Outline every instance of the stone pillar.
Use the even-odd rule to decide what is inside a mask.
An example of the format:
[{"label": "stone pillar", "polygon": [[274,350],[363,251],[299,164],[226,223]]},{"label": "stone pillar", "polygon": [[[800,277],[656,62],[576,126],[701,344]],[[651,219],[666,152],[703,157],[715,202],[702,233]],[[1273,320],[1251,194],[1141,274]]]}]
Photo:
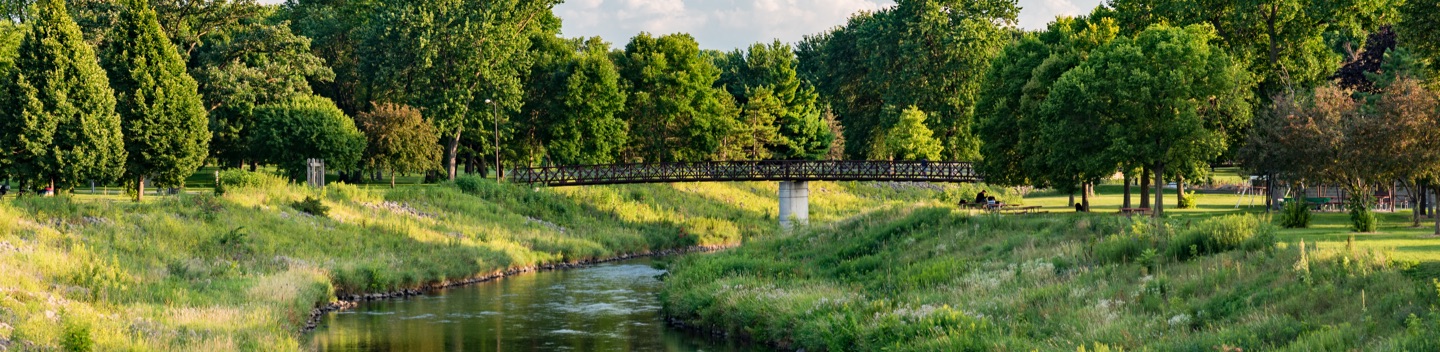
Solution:
[{"label": "stone pillar", "polygon": [[807,181],[781,181],[779,185],[779,218],[782,229],[789,230],[796,224],[804,225],[808,223],[808,202],[809,190]]}]

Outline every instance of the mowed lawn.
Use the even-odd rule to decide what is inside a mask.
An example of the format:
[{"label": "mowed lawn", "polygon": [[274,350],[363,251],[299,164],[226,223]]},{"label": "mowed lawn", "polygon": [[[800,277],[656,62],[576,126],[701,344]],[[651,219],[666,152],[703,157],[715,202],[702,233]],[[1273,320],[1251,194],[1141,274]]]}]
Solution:
[{"label": "mowed lawn", "polygon": [[[1440,236],[1434,236],[1435,224],[1433,219],[1422,219],[1421,227],[1412,227],[1412,210],[1401,209],[1395,212],[1375,211],[1380,220],[1379,229],[1376,233],[1354,233],[1350,231],[1348,214],[1342,210],[1336,210],[1313,213],[1311,227],[1302,229],[1283,229],[1280,234],[1281,241],[1295,243],[1303,240],[1308,244],[1317,244],[1322,248],[1343,247],[1351,235],[1359,246],[1389,251],[1395,259],[1431,262],[1440,262]],[[1174,188],[1166,190],[1164,201],[1165,211],[1170,217],[1199,220],[1222,215],[1243,213],[1266,214],[1263,196],[1251,197],[1242,197],[1232,192],[1208,193],[1196,192],[1197,207],[1189,209],[1178,209]],[[1093,213],[1117,213],[1123,202],[1123,186],[1117,183],[1096,186],[1097,195],[1090,200]],[[1053,213],[1074,211],[1073,207],[1068,206],[1068,195],[1053,191],[1036,191],[1025,196],[1024,204],[1043,206],[1042,211]],[[1229,184],[1239,183],[1241,179],[1233,168],[1218,170],[1216,177],[1218,182]],[[1135,185],[1131,206],[1139,206],[1139,188]],[[1271,219],[1279,216],[1278,212],[1271,212]],[[1077,193],[1076,202],[1081,201]]]}]

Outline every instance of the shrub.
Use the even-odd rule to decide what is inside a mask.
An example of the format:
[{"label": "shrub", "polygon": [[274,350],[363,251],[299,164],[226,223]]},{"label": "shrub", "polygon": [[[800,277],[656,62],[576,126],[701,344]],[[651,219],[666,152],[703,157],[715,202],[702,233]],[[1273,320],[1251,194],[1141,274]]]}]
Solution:
[{"label": "shrub", "polygon": [[1207,220],[1171,238],[1167,247],[1167,256],[1186,259],[1196,256],[1218,253],[1235,249],[1252,249],[1261,250],[1274,247],[1275,230],[1256,217],[1248,215],[1231,215]]},{"label": "shrub", "polygon": [[1193,209],[1196,205],[1196,201],[1197,197],[1194,191],[1182,193],[1179,199],[1178,208],[1181,209]]},{"label": "shrub", "polygon": [[215,186],[217,195],[223,194],[228,190],[243,188],[272,188],[285,185],[289,182],[278,176],[266,173],[245,171],[241,169],[229,169],[220,172],[219,179]]},{"label": "shrub", "polygon": [[89,325],[84,322],[77,321],[72,317],[67,316],[64,320],[63,325],[63,330],[61,338],[61,346],[64,351],[73,352],[86,352],[94,350],[94,342],[91,336],[91,330]]},{"label": "shrub", "polygon": [[1284,204],[1279,221],[1281,226],[1285,228],[1307,228],[1311,221],[1311,211],[1309,205],[1302,201],[1291,201]]},{"label": "shrub", "polygon": [[323,204],[321,200],[308,195],[305,200],[292,203],[292,207],[297,210],[302,212],[316,216],[324,217],[328,216],[329,207]]},{"label": "shrub", "polygon": [[1367,195],[1362,195],[1347,199],[1346,204],[1349,213],[1353,231],[1363,233],[1376,231],[1378,221],[1377,216],[1369,210],[1373,203],[1372,197]]}]

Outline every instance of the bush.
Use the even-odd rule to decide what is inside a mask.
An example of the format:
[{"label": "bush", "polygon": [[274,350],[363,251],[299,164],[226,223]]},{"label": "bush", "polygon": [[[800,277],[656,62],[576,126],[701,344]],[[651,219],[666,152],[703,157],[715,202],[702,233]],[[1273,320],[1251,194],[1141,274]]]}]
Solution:
[{"label": "bush", "polygon": [[1366,195],[1348,198],[1346,202],[1352,225],[1352,230],[1355,232],[1367,233],[1376,231],[1378,221],[1377,216],[1369,210],[1373,203],[1373,197]]},{"label": "bush", "polygon": [[1279,221],[1281,227],[1288,228],[1307,228],[1311,221],[1311,211],[1309,205],[1303,201],[1291,201],[1284,204]]},{"label": "bush", "polygon": [[62,350],[70,352],[86,352],[94,350],[94,342],[91,336],[91,330],[89,325],[83,322],[77,321],[72,317],[67,316],[63,322],[61,342]]},{"label": "bush", "polygon": [[292,203],[292,207],[297,210],[302,212],[316,216],[324,217],[328,216],[329,207],[323,204],[322,200],[309,196],[307,196],[305,200]]},{"label": "bush", "polygon": [[1231,215],[1207,220],[1198,224],[1194,227],[1181,232],[1170,240],[1167,249],[1167,255],[1175,258],[1186,259],[1197,256],[1218,253],[1235,249],[1243,249],[1266,250],[1273,247],[1275,238],[1274,229],[1254,216],[1248,215]]},{"label": "bush", "polygon": [[1130,234],[1125,234],[1111,235],[1095,244],[1094,250],[1097,260],[1103,263],[1120,263],[1134,261],[1140,258],[1146,249],[1150,249],[1153,241],[1150,237],[1140,233]]},{"label": "bush", "polygon": [[284,102],[264,105],[254,108],[254,123],[251,128],[250,145],[265,162],[275,165],[292,179],[303,180],[307,168],[306,159],[311,158],[323,159],[329,170],[344,170],[357,166],[366,146],[365,136],[359,131],[352,120],[330,100],[315,96],[300,96]]},{"label": "bush", "polygon": [[256,172],[252,172],[241,169],[228,169],[220,172],[219,179],[215,186],[216,194],[222,195],[229,190],[243,188],[272,188],[286,185],[289,182],[280,177],[266,173]]},{"label": "bush", "polygon": [[1178,205],[1178,209],[1190,209],[1196,207],[1196,201],[1197,197],[1194,191],[1184,192],[1186,193],[1181,194]]}]

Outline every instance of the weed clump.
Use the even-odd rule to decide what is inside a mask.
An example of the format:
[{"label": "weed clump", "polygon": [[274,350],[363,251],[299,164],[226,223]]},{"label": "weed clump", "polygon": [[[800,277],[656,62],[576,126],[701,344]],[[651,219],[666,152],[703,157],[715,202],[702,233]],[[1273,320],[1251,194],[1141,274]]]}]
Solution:
[{"label": "weed clump", "polygon": [[304,200],[293,202],[291,205],[293,209],[312,215],[322,217],[327,217],[330,208],[324,204],[320,199],[311,196],[307,196]]},{"label": "weed clump", "polygon": [[289,182],[279,176],[264,173],[247,171],[240,169],[229,169],[220,172],[218,181],[214,187],[217,195],[221,195],[225,193],[229,190],[241,188],[272,188],[285,185]]}]

